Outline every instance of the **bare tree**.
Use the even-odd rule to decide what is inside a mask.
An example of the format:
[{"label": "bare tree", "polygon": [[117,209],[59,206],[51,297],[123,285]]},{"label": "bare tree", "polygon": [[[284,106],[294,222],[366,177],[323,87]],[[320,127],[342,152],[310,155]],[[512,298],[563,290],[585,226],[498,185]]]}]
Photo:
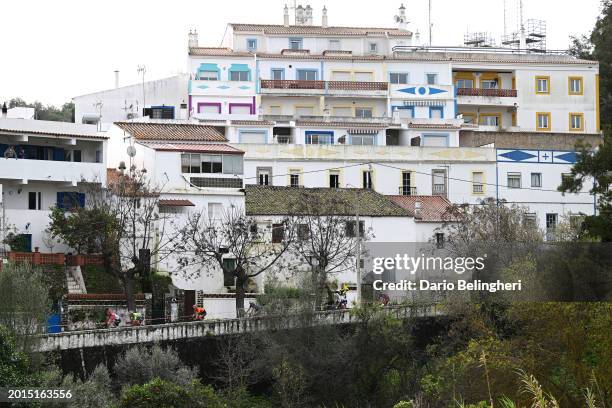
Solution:
[{"label": "bare tree", "polygon": [[[355,216],[357,203],[350,201],[346,195],[330,195],[320,194],[319,190],[306,190],[300,191],[300,197],[292,205],[292,222],[295,226],[298,235],[291,245],[292,252],[302,263],[308,265],[311,276],[311,284],[314,291],[314,305],[316,309],[320,308],[322,301],[322,295],[331,274],[336,274],[356,269],[356,258],[359,241],[368,239],[372,232],[366,229],[363,220],[358,225]],[[355,191],[355,200],[359,199],[358,191]]]},{"label": "bare tree", "polygon": [[129,310],[135,310],[134,294],[136,276],[142,279],[144,291],[150,291],[149,275],[152,265],[171,255],[174,248],[173,244],[175,237],[169,233],[175,230],[169,227],[173,222],[173,215],[159,213],[159,199],[161,188],[154,185],[147,179],[145,172],[133,168],[126,174],[118,173],[108,180],[108,185],[105,189],[99,184],[88,184],[84,190],[87,204],[83,207],[69,205],[70,210],[56,208],[52,211],[50,229],[54,237],[58,236],[65,240],[71,247],[90,253],[102,254],[104,261],[104,270],[122,282]]},{"label": "bare tree", "polygon": [[[289,219],[285,217],[275,225],[276,231],[271,231],[274,235],[279,237],[278,242],[268,242],[267,238],[269,234],[258,227],[256,219],[245,215],[241,208],[232,207],[222,213],[219,219],[212,219],[204,212],[193,213],[188,216],[185,226],[180,229],[175,245],[175,252],[180,254],[179,261],[179,267],[184,273],[197,274],[202,272],[195,271],[194,267],[202,266],[211,274],[222,272],[225,276],[229,275],[235,277],[237,315],[241,316],[244,312],[244,301],[247,287],[249,280],[273,268],[278,267],[282,257],[287,251],[293,239],[293,229]],[[229,258],[234,259],[233,263],[224,262]]]}]

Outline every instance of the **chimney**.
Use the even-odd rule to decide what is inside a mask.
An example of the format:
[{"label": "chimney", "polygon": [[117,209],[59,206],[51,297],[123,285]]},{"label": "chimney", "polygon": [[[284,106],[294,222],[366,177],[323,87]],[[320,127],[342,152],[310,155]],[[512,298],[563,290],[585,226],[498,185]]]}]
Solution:
[{"label": "chimney", "polygon": [[119,70],[115,70],[114,72],[115,80],[115,88],[119,88]]},{"label": "chimney", "polygon": [[8,109],[6,105],[6,102],[4,102],[2,106],[2,118],[6,118],[7,117]]},{"label": "chimney", "polygon": [[406,30],[407,28],[407,24],[408,22],[406,16],[406,9],[402,2],[402,4],[399,9],[399,15],[397,15],[395,19],[398,24],[398,29],[402,30]]},{"label": "chimney", "polygon": [[325,6],[324,5],[322,12],[322,24],[321,24],[323,28],[327,28],[328,26],[328,21],[327,10]]},{"label": "chimney", "polygon": [[189,31],[188,40],[188,47],[191,48],[198,47],[198,35],[197,30],[194,29]]},{"label": "chimney", "polygon": [[416,219],[420,219],[422,218],[421,213],[421,204],[422,204],[420,200],[416,200],[415,202],[414,217]]},{"label": "chimney", "polygon": [[285,3],[284,9],[283,24],[285,27],[289,27],[289,10],[287,5]]},{"label": "chimney", "polygon": [[305,25],[312,26],[313,24],[313,10],[311,6],[309,5],[308,4],[305,8]]},{"label": "chimney", "polygon": [[295,11],[295,25],[304,25],[305,20],[304,15],[304,8],[301,6],[303,5],[298,5]]}]

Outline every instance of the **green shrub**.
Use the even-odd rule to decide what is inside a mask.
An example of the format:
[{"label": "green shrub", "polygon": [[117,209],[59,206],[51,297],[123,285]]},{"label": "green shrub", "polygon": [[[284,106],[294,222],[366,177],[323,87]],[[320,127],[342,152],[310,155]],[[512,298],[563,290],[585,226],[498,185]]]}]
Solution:
[{"label": "green shrub", "polygon": [[124,390],[119,406],[121,408],[162,408],[166,407],[181,408],[225,408],[228,406],[223,403],[210,386],[203,386],[197,380],[186,386],[180,386],[173,383],[156,378],[151,381],[142,385],[135,385]]}]

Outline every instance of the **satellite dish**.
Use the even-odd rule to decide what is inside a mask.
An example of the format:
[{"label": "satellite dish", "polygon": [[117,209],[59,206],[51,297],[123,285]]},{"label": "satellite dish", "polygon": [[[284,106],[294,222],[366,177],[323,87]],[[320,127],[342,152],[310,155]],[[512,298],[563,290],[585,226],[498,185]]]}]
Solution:
[{"label": "satellite dish", "polygon": [[128,156],[133,157],[136,155],[136,151],[135,147],[130,145],[130,146],[127,147],[127,152]]}]

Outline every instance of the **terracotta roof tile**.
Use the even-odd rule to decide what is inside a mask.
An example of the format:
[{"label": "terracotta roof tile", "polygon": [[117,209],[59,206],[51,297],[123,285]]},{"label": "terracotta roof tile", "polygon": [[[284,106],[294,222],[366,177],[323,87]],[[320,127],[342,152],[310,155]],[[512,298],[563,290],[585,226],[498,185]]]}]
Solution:
[{"label": "terracotta roof tile", "polygon": [[184,199],[160,199],[158,202],[158,206],[162,206],[165,207],[169,206],[176,207],[182,207],[195,206],[195,204],[188,200]]},{"label": "terracotta roof tile", "polygon": [[245,152],[226,144],[200,144],[178,143],[161,143],[139,142],[142,145],[158,151],[172,151],[183,152],[206,153],[240,154],[241,156]]},{"label": "terracotta roof tile", "polygon": [[359,202],[360,215],[374,217],[396,217],[409,216],[410,214],[407,210],[387,199],[387,197],[372,190],[354,189],[310,188],[293,187],[246,185],[245,190],[245,205],[247,215],[289,215],[299,211],[301,203],[315,199],[324,206],[329,203],[330,213],[343,216],[355,216],[355,204]]},{"label": "terracotta roof tile", "polygon": [[231,48],[223,47],[189,47],[189,55],[200,56],[235,56],[252,57],[253,54],[248,52],[234,52]]},{"label": "terracotta roof tile", "polygon": [[363,27],[344,27],[300,26],[289,26],[279,25],[257,24],[252,24],[230,23],[234,31],[253,32],[261,32],[265,34],[278,35],[331,35],[354,36],[381,36],[390,35],[398,37],[412,37],[412,32],[395,28]]},{"label": "terracotta roof tile", "polygon": [[408,211],[411,216],[415,216],[415,204],[418,200],[421,204],[420,217],[415,217],[416,221],[427,222],[436,222],[453,221],[448,212],[453,205],[443,196],[415,196],[390,195],[386,197]]},{"label": "terracotta roof tile", "polygon": [[170,123],[166,124],[158,123],[136,122],[115,122],[115,125],[131,135],[138,140],[182,141],[222,142],[228,141],[215,127],[196,124],[184,124]]}]

